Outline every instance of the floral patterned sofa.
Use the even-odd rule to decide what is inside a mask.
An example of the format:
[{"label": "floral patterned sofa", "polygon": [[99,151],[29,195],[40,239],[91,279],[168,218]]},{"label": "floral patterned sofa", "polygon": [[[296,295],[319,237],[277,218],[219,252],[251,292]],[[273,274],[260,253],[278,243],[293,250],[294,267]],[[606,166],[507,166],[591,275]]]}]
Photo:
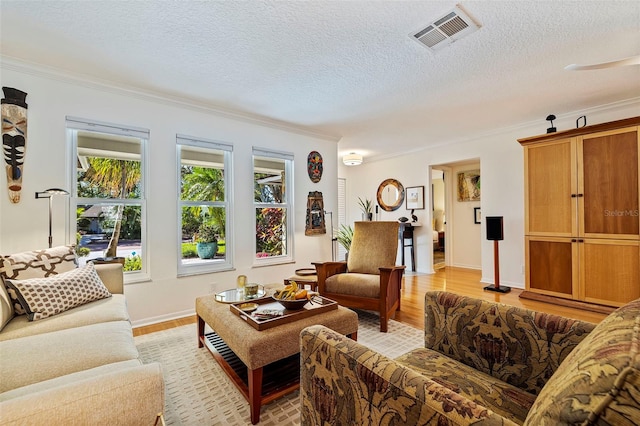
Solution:
[{"label": "floral patterned sofa", "polygon": [[443,292],[428,292],[425,297],[425,348],[419,348],[392,360],[322,326],[309,327],[301,332],[301,424],[306,425],[338,424],[433,425],[550,425],[567,424],[640,425],[640,299],[621,307],[597,325],[566,318]]}]

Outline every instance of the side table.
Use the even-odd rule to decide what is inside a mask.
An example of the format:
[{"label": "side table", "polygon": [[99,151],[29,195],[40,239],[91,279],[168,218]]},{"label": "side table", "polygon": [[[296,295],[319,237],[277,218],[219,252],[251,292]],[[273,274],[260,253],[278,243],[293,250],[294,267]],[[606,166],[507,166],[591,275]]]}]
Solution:
[{"label": "side table", "polygon": [[317,275],[294,275],[284,280],[284,286],[288,285],[291,281],[295,281],[299,285],[305,286],[309,286],[311,291],[317,291]]}]

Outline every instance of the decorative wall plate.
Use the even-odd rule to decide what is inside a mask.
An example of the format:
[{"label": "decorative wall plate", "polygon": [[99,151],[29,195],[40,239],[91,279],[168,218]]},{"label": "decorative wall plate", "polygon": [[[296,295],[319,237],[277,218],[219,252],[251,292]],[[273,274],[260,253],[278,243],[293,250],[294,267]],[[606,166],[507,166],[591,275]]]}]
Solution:
[{"label": "decorative wall plate", "polygon": [[395,179],[390,178],[383,181],[379,186],[377,192],[377,201],[381,208],[386,211],[393,211],[398,209],[403,204],[405,196],[405,191],[403,185]]},{"label": "decorative wall plate", "polygon": [[311,151],[308,156],[307,163],[307,168],[309,177],[312,182],[316,183],[320,181],[322,176],[323,170],[323,161],[322,157],[320,153],[316,151]]}]

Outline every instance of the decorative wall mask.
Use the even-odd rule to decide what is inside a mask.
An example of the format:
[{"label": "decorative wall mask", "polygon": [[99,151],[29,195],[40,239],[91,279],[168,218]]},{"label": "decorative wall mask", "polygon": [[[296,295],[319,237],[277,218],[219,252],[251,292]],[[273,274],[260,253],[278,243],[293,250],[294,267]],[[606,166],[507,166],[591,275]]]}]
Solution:
[{"label": "decorative wall mask", "polygon": [[308,193],[308,198],[306,214],[306,220],[305,235],[326,234],[325,216],[322,192],[317,191],[313,191]]},{"label": "decorative wall mask", "polygon": [[323,161],[322,157],[320,153],[316,151],[311,151],[308,156],[307,163],[308,174],[311,181],[315,183],[319,182],[321,179],[323,171]]},{"label": "decorative wall mask", "polygon": [[6,169],[8,193],[11,203],[19,203],[22,186],[22,178],[24,157],[26,148],[27,130],[27,114],[26,93],[14,88],[2,87],[5,97],[0,100],[1,106],[3,155]]}]

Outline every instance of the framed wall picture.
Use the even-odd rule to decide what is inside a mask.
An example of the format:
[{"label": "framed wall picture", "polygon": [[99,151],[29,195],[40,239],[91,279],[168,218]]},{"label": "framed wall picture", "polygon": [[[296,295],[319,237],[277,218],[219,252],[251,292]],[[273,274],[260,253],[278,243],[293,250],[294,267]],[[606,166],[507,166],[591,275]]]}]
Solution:
[{"label": "framed wall picture", "polygon": [[481,208],[479,207],[475,207],[474,210],[474,224],[481,224]]},{"label": "framed wall picture", "polygon": [[457,190],[458,195],[457,196],[458,201],[480,201],[480,170],[472,170],[458,173],[457,178],[458,187]]},{"label": "framed wall picture", "polygon": [[415,187],[408,187],[405,189],[406,193],[406,210],[417,209],[424,209],[424,186],[417,186]]}]

